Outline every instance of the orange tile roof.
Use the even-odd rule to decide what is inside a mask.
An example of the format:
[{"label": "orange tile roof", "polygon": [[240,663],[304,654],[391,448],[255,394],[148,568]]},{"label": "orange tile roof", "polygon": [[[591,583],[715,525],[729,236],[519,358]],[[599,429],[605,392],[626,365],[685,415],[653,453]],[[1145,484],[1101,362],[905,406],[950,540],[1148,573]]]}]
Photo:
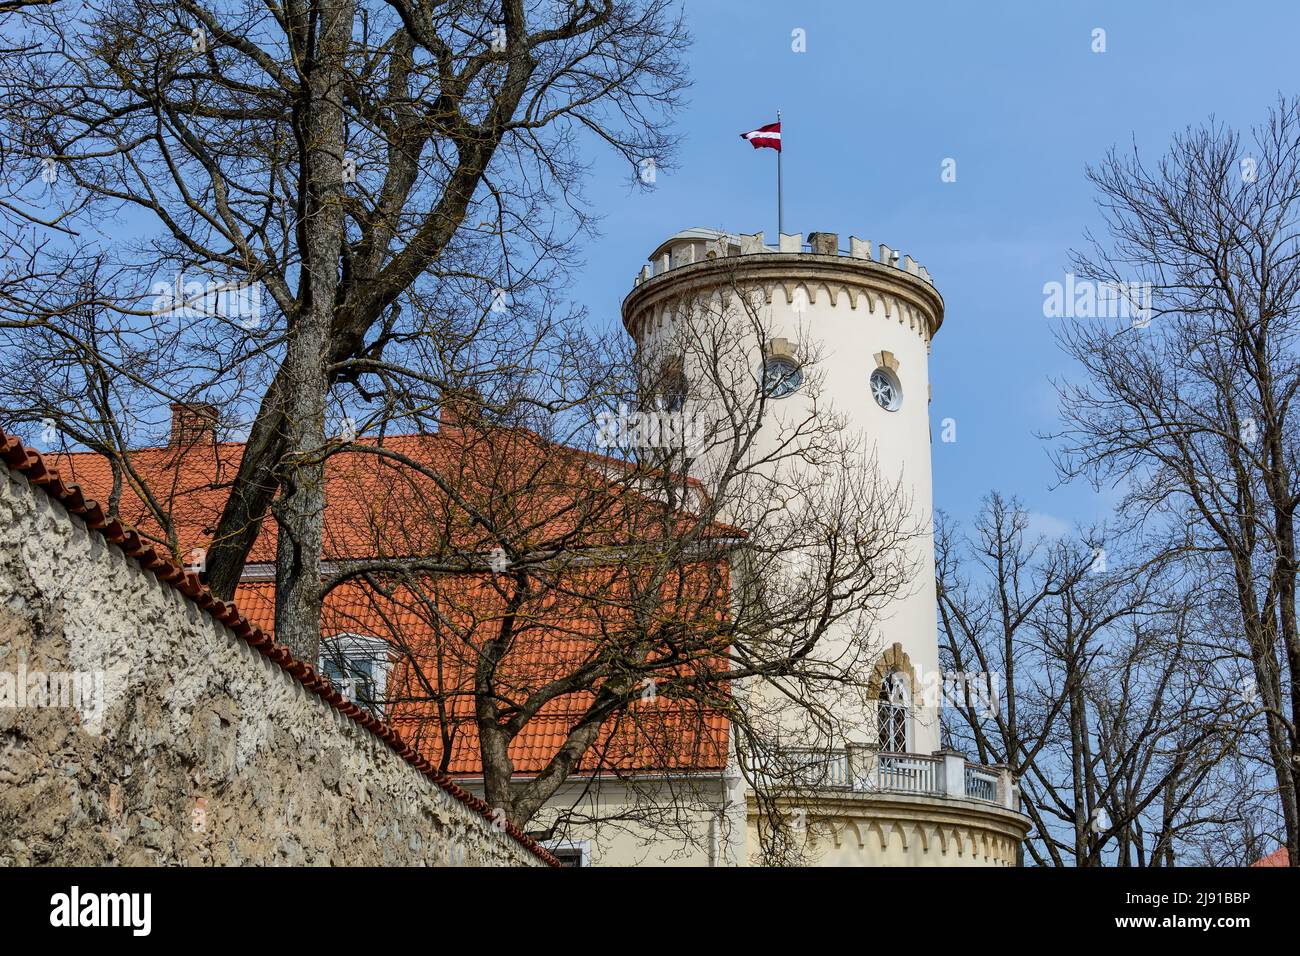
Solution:
[{"label": "orange tile roof", "polygon": [[[351,581],[333,588],[322,604],[322,631],[326,634],[356,633],[383,638],[396,648],[396,660],[387,690],[388,718],[423,755],[455,776],[478,777],[482,772],[473,690],[477,653],[501,625],[500,598],[490,575],[453,575],[423,582],[427,594],[436,594],[440,609],[433,613],[405,587],[384,596]],[[672,696],[672,676],[718,665],[718,655],[698,652],[694,658],[655,674],[665,689],[650,700],[634,699],[628,708],[607,723],[578,766],[578,772],[616,774],[666,770],[720,771],[726,766],[729,724],[720,707]],[[594,657],[629,612],[615,601],[602,608],[575,598],[541,615],[524,610],[514,650],[495,668],[494,687],[502,701],[521,701],[549,682],[567,675]],[[588,689],[549,700],[512,740],[508,751],[516,774],[527,776],[544,770],[595,697]],[[264,630],[274,631],[274,584],[250,581],[240,585],[236,600]],[[687,615],[715,605],[699,592]],[[696,568],[696,588],[711,577],[707,568]],[[565,593],[588,590],[570,580],[562,583]]]},{"label": "orange tile roof", "polygon": [[1289,867],[1289,855],[1286,847],[1283,847],[1270,854],[1252,863],[1250,867]]},{"label": "orange tile roof", "polygon": [[[47,463],[43,456],[0,428],[0,458],[10,470],[20,474],[113,545],[166,586],[174,589],[289,675],[294,680],[330,706],[371,733],[455,799],[498,825],[491,806],[464,790],[403,739],[398,731],[342,696],[312,665],[296,660],[239,609],[235,603],[218,601],[196,576],[146,543],[136,531],[107,516],[101,504],[86,495],[79,485],[65,481],[58,469]],[[514,824],[505,822],[506,832],[542,861],[559,867],[559,860]]]},{"label": "orange tile roof", "polygon": [[[437,553],[459,556],[467,549],[489,550],[497,543],[469,525],[426,470],[494,511],[493,516],[519,538],[551,543],[577,537],[576,545],[612,544],[640,524],[655,521],[656,503],[635,494],[585,496],[574,489],[589,489],[626,464],[546,442],[531,431],[497,428],[483,441],[483,429],[448,428],[436,434],[385,436],[383,454],[340,453],[326,460],[325,560],[421,556]],[[350,582],[331,589],[323,604],[323,634],[351,632],[383,637],[402,649],[389,681],[390,719],[426,760],[458,776],[482,775],[472,692],[475,635],[498,624],[498,595],[490,574],[440,575],[437,587],[461,617],[461,634],[440,634],[423,603],[401,589],[390,599],[378,599],[374,591]],[[657,695],[653,705],[638,701],[605,727],[578,770],[619,774],[641,770],[716,771],[726,766],[729,723],[721,710]],[[209,544],[242,454],[242,444],[210,442],[187,449],[142,449],[130,452],[130,463],[173,526],[179,555]],[[589,599],[558,606],[530,608],[535,619],[521,630],[517,649],[498,668],[499,691],[522,697],[594,653],[600,634],[620,625]],[[509,752],[516,774],[535,774],[547,765],[592,697],[573,693],[548,702],[514,739]],[[268,582],[244,581],[235,598],[259,629],[273,635],[274,585]],[[102,496],[112,487],[109,462],[96,453],[72,453],[60,459],[68,473]],[[725,604],[725,589],[716,578],[726,566],[700,564],[691,587],[705,589],[689,599],[695,613]],[[122,496],[122,517],[166,537],[139,489],[127,489]],[[250,564],[274,562],[276,529],[270,520],[264,524],[249,557]],[[592,499],[608,509],[598,516],[580,509]],[[423,689],[431,672],[439,675],[433,695]],[[737,533],[715,524],[708,531],[720,537]],[[701,658],[683,666],[710,666]],[[557,588],[556,593],[590,590]]]},{"label": "orange tile roof", "polygon": [[[612,542],[634,525],[651,520],[665,510],[647,497],[623,490],[625,462],[548,442],[531,431],[515,428],[455,428],[434,433],[384,436],[363,450],[331,454],[326,463],[325,560],[415,556],[493,548],[499,542],[471,523],[434,476],[477,505],[515,541],[564,542],[570,534],[583,538],[575,546],[598,546],[602,535]],[[210,544],[242,457],[244,444],[208,441],[185,448],[141,448],[126,453],[119,517],[151,539],[166,544],[169,537],[158,515],[171,523],[179,556]],[[70,479],[107,498],[113,486],[113,469],[107,458],[93,451],[53,455],[53,463]],[[275,561],[276,523],[265,521],[247,559],[252,564]],[[711,536],[741,535],[738,530],[716,523],[707,528]],[[584,494],[608,486],[610,494]],[[699,482],[691,481],[692,492],[701,494]]]}]

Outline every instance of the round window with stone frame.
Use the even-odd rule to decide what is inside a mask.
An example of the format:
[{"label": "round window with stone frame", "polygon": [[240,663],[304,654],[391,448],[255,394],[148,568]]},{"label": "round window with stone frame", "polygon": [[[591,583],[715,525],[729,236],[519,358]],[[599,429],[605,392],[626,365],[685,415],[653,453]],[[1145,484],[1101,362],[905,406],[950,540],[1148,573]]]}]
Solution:
[{"label": "round window with stone frame", "polygon": [[902,405],[902,393],[898,378],[892,370],[884,367],[879,367],[870,375],[870,388],[872,396],[878,405],[888,411],[897,411]]},{"label": "round window with stone frame", "polygon": [[803,377],[801,368],[793,359],[781,356],[767,358],[763,366],[762,385],[766,397],[777,399],[784,398],[798,390],[802,384]]}]

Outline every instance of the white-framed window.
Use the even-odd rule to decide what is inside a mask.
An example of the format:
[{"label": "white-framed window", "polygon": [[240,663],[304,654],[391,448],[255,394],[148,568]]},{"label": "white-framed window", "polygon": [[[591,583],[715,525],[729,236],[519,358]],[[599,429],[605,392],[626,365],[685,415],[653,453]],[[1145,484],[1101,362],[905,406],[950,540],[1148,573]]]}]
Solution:
[{"label": "white-framed window", "polygon": [[903,673],[892,669],[883,676],[879,690],[878,709],[878,747],[881,752],[896,753],[909,753],[909,727],[910,695],[907,678]]},{"label": "white-framed window", "polygon": [[383,718],[387,679],[391,664],[391,648],[387,641],[374,636],[351,633],[323,636],[318,664],[319,671],[350,701],[368,710],[377,717]]},{"label": "white-framed window", "polygon": [[888,411],[897,411],[902,405],[902,389],[896,374],[890,369],[882,366],[875,369],[870,376],[870,388],[872,396],[878,405]]},{"label": "white-framed window", "polygon": [[803,376],[801,368],[792,358],[781,356],[767,358],[763,366],[762,387],[767,397],[776,399],[783,398],[797,391],[802,384]]},{"label": "white-framed window", "polygon": [[582,840],[551,840],[541,843],[566,867],[591,867],[590,841]]}]

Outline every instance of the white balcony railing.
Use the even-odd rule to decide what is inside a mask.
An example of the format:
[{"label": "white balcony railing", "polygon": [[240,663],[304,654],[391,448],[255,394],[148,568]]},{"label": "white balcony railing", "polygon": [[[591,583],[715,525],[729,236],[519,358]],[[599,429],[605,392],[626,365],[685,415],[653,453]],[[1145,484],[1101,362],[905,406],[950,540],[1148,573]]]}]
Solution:
[{"label": "white balcony railing", "polygon": [[851,746],[847,748],[790,748],[782,750],[777,761],[779,770],[769,776],[771,782],[806,788],[862,792],[897,793],[974,800],[1018,810],[1018,788],[1008,770],[968,763],[958,754],[941,752],[934,755],[878,752],[867,746]]},{"label": "white balcony railing", "polygon": [[877,755],[876,786],[869,788],[883,791],[931,795],[940,793],[938,779],[941,762],[938,758],[919,755],[883,753]]},{"label": "white balcony railing", "polygon": [[998,803],[998,790],[999,778],[997,774],[978,765],[968,763],[965,768],[965,793],[969,798],[994,803]]},{"label": "white balcony railing", "polygon": [[780,778],[799,786],[815,788],[849,788],[850,782],[848,752],[844,750],[826,750],[807,748],[787,748],[780,751],[779,770]]}]

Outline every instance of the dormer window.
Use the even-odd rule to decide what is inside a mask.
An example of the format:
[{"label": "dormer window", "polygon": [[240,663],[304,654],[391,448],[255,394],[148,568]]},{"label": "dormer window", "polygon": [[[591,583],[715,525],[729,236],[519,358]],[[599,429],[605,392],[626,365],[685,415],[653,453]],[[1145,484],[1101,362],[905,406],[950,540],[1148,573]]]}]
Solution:
[{"label": "dormer window", "polygon": [[323,638],[318,665],[320,671],[346,699],[368,710],[376,717],[383,718],[387,678],[391,662],[391,648],[387,641],[373,636],[348,633]]}]

